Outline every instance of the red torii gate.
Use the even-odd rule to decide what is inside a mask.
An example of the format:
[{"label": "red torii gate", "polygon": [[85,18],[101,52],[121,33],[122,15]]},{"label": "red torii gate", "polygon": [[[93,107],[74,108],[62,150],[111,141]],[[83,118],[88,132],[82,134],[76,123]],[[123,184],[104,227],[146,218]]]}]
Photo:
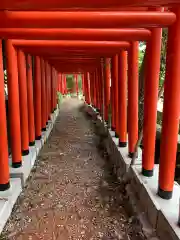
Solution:
[{"label": "red torii gate", "polygon": [[[157,92],[158,86],[159,64],[160,41],[161,31],[158,27],[165,27],[169,26],[169,32],[167,58],[167,65],[164,96],[165,96],[164,105],[160,170],[159,187],[158,194],[164,198],[171,198],[173,185],[177,143],[177,138],[179,119],[179,110],[178,106],[180,99],[179,67],[180,61],[179,51],[180,47],[180,7],[170,12],[150,11],[84,11],[55,11],[51,12],[39,11],[1,11],[0,14],[0,33],[2,37],[10,36],[14,37],[16,34],[12,28],[30,29],[27,33],[27,38],[37,38],[41,31],[45,36],[49,30],[43,30],[43,28],[72,28],[72,23],[74,28],[126,28],[132,27],[139,28],[153,28],[151,31],[151,37],[147,45],[147,59],[145,89],[144,118],[144,129],[143,174],[147,176],[153,176],[154,156]],[[106,51],[108,54],[106,47],[113,48],[114,52],[109,51],[109,54],[118,53],[118,55],[113,56],[112,67],[113,80],[112,83],[112,90],[114,94],[112,101],[113,110],[112,121],[112,126],[119,137],[120,141],[120,146],[125,146],[127,141],[126,118],[126,92],[127,81],[126,76],[127,58],[125,50],[129,49],[128,65],[131,66],[128,81],[129,90],[128,95],[128,117],[135,118],[135,124],[131,124],[129,131],[129,148],[130,156],[133,152],[137,138],[137,42],[118,42],[113,40],[99,43],[80,41],[81,34],[77,32],[76,36],[79,41],[57,41],[55,40],[51,43],[46,40],[42,41],[34,40],[19,40],[7,41],[7,46],[9,83],[9,100],[11,107],[19,103],[18,96],[18,79],[16,54],[13,44],[18,48],[18,62],[23,62],[23,65],[19,64],[19,77],[24,76],[25,62],[22,50],[31,53],[42,54],[45,61],[36,56],[36,71],[35,75],[37,79],[41,78],[43,89],[42,101],[38,97],[34,108],[40,109],[44,107],[43,114],[43,125],[38,118],[35,121],[36,137],[40,137],[41,133],[41,129],[45,129],[45,119],[47,122],[48,114],[47,108],[48,104],[45,99],[46,107],[42,105],[45,95],[45,91],[49,94],[47,86],[49,75],[53,79],[51,88],[53,89],[51,110],[56,105],[55,98],[57,71],[52,67],[51,74],[48,68],[48,56],[59,56],[61,51],[67,54],[68,51],[83,53],[92,50],[99,52]],[[11,112],[14,122],[12,126],[13,141],[17,144],[11,147],[14,155],[14,166],[21,166],[21,136],[23,139],[23,151],[28,154],[27,143],[28,136],[20,130],[19,119],[19,111],[16,106],[16,118],[14,110]],[[0,138],[6,142],[0,146],[0,154],[5,151],[5,154],[0,155],[2,160],[0,162],[5,171],[0,179],[1,190],[9,187],[9,182],[7,157],[6,134]],[[45,1],[44,8],[56,6],[63,7],[76,6],[80,5],[86,7],[94,3],[94,7],[101,6],[98,2],[85,3],[80,0],[73,4],[72,1],[58,3],[55,0],[50,3]],[[100,63],[95,72],[95,78],[100,90],[102,83],[101,74],[102,69]],[[96,100],[99,100],[94,105],[101,109],[101,104],[102,93],[93,88],[91,93],[96,95]],[[10,9],[17,8],[16,2],[7,1],[2,8]],[[5,130],[5,114],[3,112],[1,117],[3,123],[0,128],[4,134]],[[41,89],[38,80],[35,84],[35,98]],[[47,77],[40,77],[40,65],[43,74],[45,68]],[[109,71],[109,66],[107,70],[106,92],[108,88]],[[123,6],[130,5],[134,2],[130,0],[123,3]],[[3,111],[5,110],[2,96],[0,104]],[[166,1],[161,2],[168,4],[177,3],[177,1]],[[25,34],[23,36],[18,29],[17,37],[22,38]],[[26,87],[20,80],[21,86],[20,91]],[[141,6],[144,1],[138,1],[137,6]],[[109,6],[110,2],[109,0],[102,6]],[[20,93],[21,101],[25,100],[26,96],[24,97]],[[20,112],[24,108],[23,104],[20,104]],[[118,2],[114,0],[111,4],[118,5]],[[41,9],[41,5],[37,5],[34,9],[38,8]],[[54,39],[54,31],[51,35],[51,39]],[[63,34],[68,37],[68,32]],[[118,66],[121,66],[120,71],[118,71]],[[147,71],[148,66],[152,71]],[[53,51],[48,55],[46,53],[50,51]],[[129,41],[128,35],[125,40]],[[86,77],[90,78],[89,72]],[[27,116],[23,118],[26,122]],[[171,152],[168,151],[171,145]],[[169,120],[172,124],[167,124]],[[118,123],[121,118],[121,124]]]}]

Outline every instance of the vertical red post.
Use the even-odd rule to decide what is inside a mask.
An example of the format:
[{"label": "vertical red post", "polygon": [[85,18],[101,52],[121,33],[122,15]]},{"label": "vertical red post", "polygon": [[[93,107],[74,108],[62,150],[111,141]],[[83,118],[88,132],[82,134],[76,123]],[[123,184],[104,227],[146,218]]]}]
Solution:
[{"label": "vertical red post", "polygon": [[61,72],[61,80],[60,84],[61,90],[61,94],[63,94],[63,74]]},{"label": "vertical red post", "polygon": [[96,90],[97,92],[96,79],[96,72],[94,72],[93,75],[93,90],[94,94],[93,99],[93,107],[97,108],[97,95]]},{"label": "vertical red post", "polygon": [[20,110],[20,114],[21,132],[21,141],[22,155],[28,155],[29,153],[29,140],[28,121],[28,114],[27,95],[27,87],[26,68],[26,59],[24,54],[23,51],[19,50],[17,50],[18,69],[19,71],[19,94]]},{"label": "vertical red post", "polygon": [[84,75],[84,94],[85,102],[87,102],[87,84],[86,77],[86,73],[84,73],[83,77]]},{"label": "vertical red post", "polygon": [[21,154],[21,140],[20,119],[19,98],[18,73],[17,60],[17,55],[11,40],[7,40],[6,43],[7,66],[8,80],[8,95],[9,115],[10,123],[11,143],[12,161],[12,165],[15,169],[16,168],[20,167],[22,165]]},{"label": "vertical red post", "polygon": [[104,122],[105,105],[105,86],[104,88],[105,82],[105,76],[104,72],[105,66],[104,68],[105,63],[105,59],[103,58],[101,58],[100,69],[102,71],[100,71],[101,87],[101,100],[102,98],[101,102],[102,101],[101,105],[102,107],[101,112],[102,110],[102,118]]},{"label": "vertical red post", "polygon": [[90,78],[89,73],[88,71],[86,75],[87,89],[87,103],[90,104],[90,93],[89,82]]},{"label": "vertical red post", "polygon": [[82,83],[82,95],[84,95],[84,74],[81,75]]},{"label": "vertical red post", "polygon": [[34,107],[33,92],[33,88],[32,71],[32,59],[30,55],[27,55],[27,94],[28,112],[28,120],[29,138],[29,144],[30,146],[34,146],[35,144],[35,133],[34,116]]},{"label": "vertical red post", "polygon": [[57,71],[58,70],[54,69],[54,80],[55,84],[54,91],[54,110],[58,109],[57,108],[57,93],[58,89],[57,78],[58,74],[57,76]]},{"label": "vertical red post", "polygon": [[169,27],[168,34],[167,52],[166,63],[166,73],[164,87],[164,101],[163,118],[162,131],[161,142],[160,159],[159,184],[158,195],[164,199],[168,199],[172,198],[173,187],[174,183],[174,177],[176,160],[177,146],[178,133],[179,125],[179,115],[180,93],[180,83],[179,79],[180,73],[180,15],[180,7],[173,11],[176,13],[176,22]]},{"label": "vertical red post", "polygon": [[138,50],[139,46],[138,42],[132,42],[128,54],[128,144],[129,156],[132,157],[133,155],[138,138],[138,76]]},{"label": "vertical red post", "polygon": [[40,60],[41,64],[41,115],[42,115],[41,119],[42,127],[42,131],[46,131],[46,88],[45,73],[45,66],[44,59],[41,58]]},{"label": "vertical red post", "polygon": [[48,95],[48,118],[50,121],[51,117],[51,100],[52,102],[51,95],[51,67],[48,62],[47,67],[47,73],[48,81],[47,79],[48,89],[47,87]]},{"label": "vertical red post", "polygon": [[112,76],[111,81],[110,97],[111,111],[111,127],[112,131],[115,131],[115,116],[114,101],[114,60],[112,57],[112,61],[111,76]]},{"label": "vertical red post", "polygon": [[146,49],[146,57],[144,89],[144,111],[143,134],[143,144],[142,167],[142,174],[145,176],[150,177],[153,175],[154,161],[155,147],[156,129],[157,107],[158,94],[159,78],[160,65],[161,43],[161,34],[162,30],[159,28],[155,28],[157,29],[152,29],[151,35],[151,39],[147,42]]},{"label": "vertical red post", "polygon": [[119,52],[118,64],[119,68],[118,75],[119,76],[118,83],[119,94],[118,98],[119,104],[118,112],[119,118],[119,146],[122,147],[126,147],[127,145],[127,52],[123,50]]},{"label": "vertical red post", "polygon": [[94,102],[95,98],[95,85],[94,87],[95,83],[95,75],[93,71],[91,74],[91,82],[90,83],[92,87],[92,93],[91,100],[93,108],[95,105],[95,100]]},{"label": "vertical red post", "polygon": [[105,101],[105,107],[104,111],[105,115],[105,121],[108,122],[108,114],[110,99],[110,70],[111,72],[110,65],[110,58],[106,58],[105,61],[105,81],[104,88],[105,92],[104,90],[105,95],[104,93]]},{"label": "vertical red post", "polygon": [[99,113],[100,111],[100,95],[99,88],[100,90],[99,80],[98,69],[96,69],[96,74],[95,72],[96,76],[96,96],[97,104],[96,108]]},{"label": "vertical red post", "polygon": [[54,108],[54,90],[55,86],[54,77],[54,69],[55,68],[51,67],[51,112],[53,113],[55,109]]},{"label": "vertical red post", "polygon": [[90,94],[90,102],[93,107],[93,98],[94,94],[93,81],[93,74],[91,73],[89,73],[89,80]]},{"label": "vertical red post", "polygon": [[98,83],[98,98],[99,102],[98,100],[99,106],[98,105],[99,112],[102,116],[102,93],[101,92],[102,88],[101,79],[102,81],[101,76],[101,66],[99,65],[97,69],[97,73],[98,77],[97,79]]},{"label": "vertical red post", "polygon": [[112,64],[113,80],[113,96],[114,94],[113,101],[114,99],[113,104],[113,111],[114,117],[115,123],[114,121],[115,127],[114,125],[115,129],[115,136],[119,138],[119,116],[118,111],[119,113],[119,109],[118,107],[120,103],[121,105],[121,102],[119,102],[118,97],[118,55],[115,55],[113,58]]},{"label": "vertical red post", "polygon": [[61,94],[62,92],[61,85],[62,81],[62,77],[61,73],[58,73],[58,90]]},{"label": "vertical red post", "polygon": [[62,74],[62,94],[64,95],[65,94],[64,81],[64,74]]},{"label": "vertical red post", "polygon": [[40,59],[37,55],[35,58],[35,70],[34,87],[34,107],[35,125],[35,136],[36,140],[40,140],[41,138],[41,129],[42,127],[41,123],[42,119],[41,108],[41,66]]},{"label": "vertical red post", "polygon": [[4,84],[4,78],[3,67],[2,48],[2,42],[0,42],[0,53],[1,51],[0,60],[0,114],[0,139],[0,191],[4,191],[8,189],[9,189],[10,185],[9,180],[9,170],[8,151],[7,131],[6,118],[6,108],[5,103]]},{"label": "vertical red post", "polygon": [[49,62],[45,61],[45,93],[46,109],[46,125],[48,125],[49,113],[49,68],[48,63]]}]

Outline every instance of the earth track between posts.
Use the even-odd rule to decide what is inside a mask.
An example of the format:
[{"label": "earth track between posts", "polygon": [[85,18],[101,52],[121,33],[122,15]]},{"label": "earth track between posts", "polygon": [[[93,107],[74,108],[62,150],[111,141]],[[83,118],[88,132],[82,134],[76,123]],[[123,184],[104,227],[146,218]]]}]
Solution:
[{"label": "earth track between posts", "polygon": [[58,117],[52,132],[47,142],[41,151],[35,166],[24,190],[15,206],[11,217],[5,227],[0,239],[21,240],[31,239],[56,240],[78,240],[82,239],[93,240],[99,239],[108,240],[112,239],[133,240],[138,240],[145,239],[141,231],[141,227],[139,223],[134,223],[132,217],[129,217],[124,207],[124,191],[112,174],[108,166],[107,160],[100,154],[97,147],[99,139],[94,133],[92,120],[86,118],[82,110],[82,102],[76,99],[66,99],[63,103]]}]

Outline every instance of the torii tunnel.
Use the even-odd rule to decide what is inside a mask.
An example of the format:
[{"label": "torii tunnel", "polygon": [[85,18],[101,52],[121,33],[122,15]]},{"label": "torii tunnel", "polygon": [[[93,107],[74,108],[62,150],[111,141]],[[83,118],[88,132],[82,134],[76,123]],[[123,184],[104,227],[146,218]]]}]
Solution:
[{"label": "torii tunnel", "polygon": [[[83,81],[83,92],[85,99],[85,103],[94,107],[108,124],[109,120],[108,111],[110,104],[112,109],[111,122],[111,129],[115,132],[118,139],[120,148],[128,147],[128,155],[132,158],[138,138],[138,111],[139,77],[138,54],[140,41],[146,41],[146,52],[144,82],[144,108],[143,131],[142,175],[151,178],[154,173],[154,164],[158,93],[160,65],[162,28],[168,28],[168,35],[166,59],[166,70],[164,88],[164,99],[159,168],[159,179],[157,193],[159,197],[167,200],[172,198],[176,163],[177,143],[179,124],[180,96],[180,4],[178,0],[126,0],[121,1],[113,0],[100,1],[96,0],[87,1],[77,0],[68,0],[64,1],[52,0],[37,1],[33,0],[22,1],[18,0],[7,0],[0,3],[0,37],[4,40],[7,68],[8,82],[8,102],[11,140],[12,168],[18,168],[22,166],[22,156],[29,154],[29,147],[35,145],[35,140],[40,139],[52,112],[57,108],[57,101],[56,96],[57,92],[67,93],[65,74],[70,73],[75,75],[77,93],[79,90],[77,84],[77,74],[81,74]],[[1,54],[0,63],[0,186],[0,191],[6,191],[10,186],[9,164],[4,87],[3,56]]]}]

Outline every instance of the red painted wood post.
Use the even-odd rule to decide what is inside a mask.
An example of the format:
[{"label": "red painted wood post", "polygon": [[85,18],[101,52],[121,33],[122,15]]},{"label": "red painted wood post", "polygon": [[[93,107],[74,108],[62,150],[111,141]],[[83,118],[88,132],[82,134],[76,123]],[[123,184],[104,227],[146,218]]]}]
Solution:
[{"label": "red painted wood post", "polygon": [[56,110],[58,107],[58,94],[57,96],[58,92],[58,86],[59,88],[58,81],[58,72],[56,69],[56,96],[55,94],[56,100]]},{"label": "red painted wood post", "polygon": [[167,52],[166,63],[166,73],[164,87],[164,99],[163,120],[162,129],[161,144],[160,157],[159,180],[159,184],[158,195],[164,199],[168,199],[172,198],[174,179],[176,159],[177,147],[178,131],[179,127],[179,116],[180,94],[180,83],[179,79],[180,73],[180,15],[180,9],[179,7],[176,9],[174,9],[177,19],[173,25],[169,27],[168,34]]},{"label": "red painted wood post", "polygon": [[99,99],[100,107],[99,105],[101,117],[103,114],[103,96],[102,91],[103,87],[102,82],[102,73],[101,62],[98,67],[98,73],[99,87],[98,91],[99,93]]},{"label": "red painted wood post", "polygon": [[89,79],[90,93],[90,103],[93,107],[93,99],[94,93],[93,80],[94,82],[92,71],[89,75]]},{"label": "red painted wood post", "polygon": [[115,112],[114,105],[115,107],[114,100],[114,56],[112,59],[112,60],[111,77],[112,75],[111,82],[110,96],[111,108],[111,127],[112,131],[115,131]]},{"label": "red painted wood post", "polygon": [[24,54],[22,50],[17,50],[18,71],[19,75],[19,93],[20,111],[20,115],[21,133],[21,144],[22,154],[23,156],[29,154],[29,140],[28,121],[28,113],[27,94],[27,86],[26,67],[26,59]]},{"label": "red painted wood post", "polygon": [[137,42],[131,42],[131,47],[128,52],[128,144],[129,156],[132,157],[134,152],[136,143],[138,139],[138,76],[138,53],[139,43]]},{"label": "red painted wood post", "polygon": [[46,106],[46,125],[48,125],[49,113],[49,68],[48,63],[49,62],[45,61],[45,90],[46,98],[45,96]]},{"label": "red painted wood post", "polygon": [[98,88],[99,102],[99,110],[101,117],[102,115],[102,96],[101,91],[102,87],[101,82],[101,70],[99,65],[98,67]]},{"label": "red painted wood post", "polygon": [[65,92],[64,87],[64,74],[62,74],[62,93],[64,96],[64,90]]},{"label": "red painted wood post", "polygon": [[118,95],[119,106],[118,110],[120,111],[118,112],[119,118],[119,146],[122,147],[126,147],[127,145],[127,52],[123,50],[121,50],[118,57],[118,63],[119,69],[118,73],[119,79],[118,79],[119,97]]},{"label": "red painted wood post", "polygon": [[85,91],[84,86],[84,74],[81,75],[82,83],[82,94],[84,97],[84,89]]},{"label": "red painted wood post", "polygon": [[58,90],[61,94],[62,90],[61,85],[62,81],[62,77],[61,73],[58,73]]},{"label": "red painted wood post", "polygon": [[97,90],[96,83],[97,81],[96,76],[96,72],[94,72],[93,75],[93,86],[94,90],[93,88],[94,93],[93,104],[94,104],[93,107],[96,108],[97,108]]},{"label": "red painted wood post", "polygon": [[64,75],[64,93],[66,96],[67,92],[67,82],[66,75]]},{"label": "red painted wood post", "polygon": [[99,67],[100,75],[100,83],[101,89],[100,87],[101,102],[101,115],[104,120],[104,104],[103,106],[104,100],[104,62],[101,58],[100,69]]},{"label": "red painted wood post", "polygon": [[87,103],[90,104],[90,84],[89,86],[90,76],[88,71],[86,75],[87,87]]},{"label": "red painted wood post", "polygon": [[54,70],[54,112],[57,108],[57,72],[55,68],[54,68],[53,72]]},{"label": "red painted wood post", "polygon": [[48,92],[48,118],[50,121],[51,117],[51,110],[52,112],[51,107],[51,67],[49,63],[47,65],[47,69],[48,83],[47,81],[48,85],[48,90],[47,88]]},{"label": "red painted wood post", "polygon": [[12,162],[12,167],[16,168],[20,167],[22,165],[21,150],[21,140],[20,119],[19,98],[18,73],[17,60],[17,55],[11,40],[7,40],[6,43],[7,64],[8,82],[8,99],[10,127],[11,141]]},{"label": "red painted wood post", "polygon": [[10,185],[9,178],[10,180],[9,171],[8,150],[7,132],[6,115],[5,95],[4,92],[4,78],[3,67],[2,48],[2,42],[0,42],[0,53],[1,51],[0,60],[0,114],[0,139],[0,191],[4,191],[8,189],[9,189]]},{"label": "red painted wood post", "polygon": [[86,103],[87,97],[87,86],[86,77],[86,73],[83,74],[84,78],[83,76],[84,82],[84,100]]},{"label": "red painted wood post", "polygon": [[99,80],[98,69],[96,69],[96,93],[97,107],[96,108],[99,113],[100,111],[100,95],[99,88],[100,90]]},{"label": "red painted wood post", "polygon": [[85,92],[84,93],[85,97],[85,101],[87,104],[87,73],[85,71],[84,78],[84,84]]},{"label": "red painted wood post", "polygon": [[96,73],[94,70],[93,75],[93,106],[96,110],[97,106],[96,97],[97,96],[96,89]]},{"label": "red painted wood post", "polygon": [[36,140],[40,140],[41,138],[41,130],[42,126],[41,121],[42,121],[41,106],[41,65],[39,56],[36,56],[35,59],[35,70],[34,87],[34,107],[35,125],[35,138]]},{"label": "red painted wood post", "polygon": [[103,121],[105,120],[104,115],[105,117],[105,59],[103,58],[101,58],[100,69],[101,79],[100,77],[101,81],[101,90],[100,88],[101,92],[102,106],[101,108],[102,108],[101,112],[102,110],[102,117]]},{"label": "red painted wood post", "polygon": [[105,95],[104,93],[105,101],[105,110],[104,108],[105,114],[105,120],[107,123],[109,119],[108,114],[110,99],[110,76],[111,78],[110,71],[111,73],[110,64],[110,58],[106,58],[105,61],[105,81],[104,88],[105,92],[104,90]]},{"label": "red painted wood post", "polygon": [[42,131],[46,131],[46,87],[45,72],[45,63],[43,58],[40,59],[41,63],[41,113],[42,117],[41,119],[42,127]]},{"label": "red painted wood post", "polygon": [[28,53],[27,58],[27,94],[28,112],[28,120],[29,138],[29,144],[30,146],[34,146],[35,144],[35,131],[34,114],[34,106],[33,91],[33,87],[32,70],[32,58]]},{"label": "red painted wood post", "polygon": [[118,55],[116,55],[113,57],[112,66],[112,70],[113,86],[113,94],[112,92],[113,100],[113,108],[114,126],[113,125],[115,133],[116,137],[120,138],[119,137],[119,116],[118,111],[119,113],[118,104],[119,106],[118,93]]},{"label": "red painted wood post", "polygon": [[55,85],[54,80],[54,69],[55,68],[51,67],[51,111],[53,114],[54,110],[54,89]]},{"label": "red painted wood post", "polygon": [[146,57],[144,89],[144,111],[143,134],[143,144],[142,167],[142,173],[144,176],[151,177],[153,174],[154,163],[155,151],[156,126],[157,110],[158,90],[159,82],[160,62],[161,46],[161,35],[162,31],[159,27],[155,29],[152,29],[152,33],[151,38],[147,43],[146,49],[147,53]]},{"label": "red painted wood post", "polygon": [[61,90],[61,94],[63,94],[63,74],[61,72],[61,80],[60,84]]}]

